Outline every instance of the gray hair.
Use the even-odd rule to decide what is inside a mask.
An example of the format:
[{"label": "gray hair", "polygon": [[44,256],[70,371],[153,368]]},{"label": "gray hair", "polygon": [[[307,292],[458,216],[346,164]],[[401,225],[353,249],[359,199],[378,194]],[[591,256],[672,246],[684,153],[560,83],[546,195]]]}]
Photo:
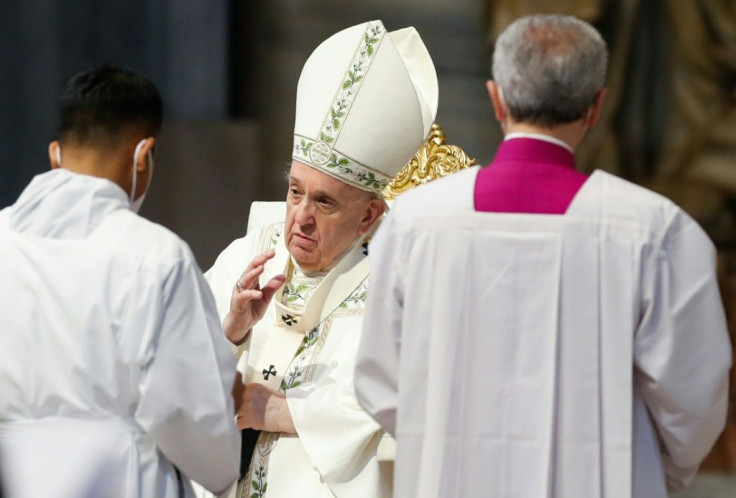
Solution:
[{"label": "gray hair", "polygon": [[603,88],[607,62],[607,48],[601,36],[590,24],[570,16],[552,15],[534,15],[518,19],[505,29],[496,42],[492,62],[493,79],[500,88],[512,119],[517,122],[524,122],[549,127],[575,121],[584,117],[589,108],[594,104],[597,93]]}]

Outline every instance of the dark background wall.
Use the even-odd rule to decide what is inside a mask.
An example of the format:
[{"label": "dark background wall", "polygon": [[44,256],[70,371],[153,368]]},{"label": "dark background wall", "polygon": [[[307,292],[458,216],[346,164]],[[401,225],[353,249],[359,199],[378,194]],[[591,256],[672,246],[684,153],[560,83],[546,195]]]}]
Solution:
[{"label": "dark background wall", "polygon": [[[146,73],[159,88],[164,98],[166,120],[152,190],[142,213],[175,230],[191,243],[201,263],[212,260],[217,249],[201,234],[202,216],[218,214],[211,207],[206,212],[202,206],[217,205],[217,200],[227,200],[228,185],[238,181],[244,183],[241,172],[233,165],[247,157],[247,150],[233,130],[251,126],[233,120],[243,106],[233,99],[231,89],[252,70],[232,63],[230,57],[234,52],[248,61],[253,45],[231,50],[231,24],[234,12],[243,16],[244,2],[237,2],[239,10],[227,0],[186,1],[114,0],[12,0],[4,3],[0,23],[0,65],[4,74],[0,81],[0,141],[2,181],[0,185],[0,206],[10,205],[33,176],[48,169],[47,144],[54,139],[57,125],[56,98],[63,81],[84,66],[104,62],[123,64]],[[240,231],[234,228],[221,234],[216,243],[221,247],[226,237],[234,237]],[[201,216],[188,219],[193,209]],[[253,132],[247,131],[245,140],[252,140]],[[197,197],[205,190],[212,195]],[[236,40],[248,39],[241,34]]]},{"label": "dark background wall", "polygon": [[0,64],[3,74],[0,84],[0,148],[3,152],[3,180],[0,184],[0,201],[5,205],[12,201],[33,175],[47,168],[46,145],[54,136],[56,121],[56,96],[64,79],[86,65],[102,62],[116,62],[141,70],[152,78],[165,96],[167,116],[172,119],[225,119],[227,115],[228,93],[228,3],[224,0],[193,1],[99,0],[13,0],[4,2],[0,23]]}]

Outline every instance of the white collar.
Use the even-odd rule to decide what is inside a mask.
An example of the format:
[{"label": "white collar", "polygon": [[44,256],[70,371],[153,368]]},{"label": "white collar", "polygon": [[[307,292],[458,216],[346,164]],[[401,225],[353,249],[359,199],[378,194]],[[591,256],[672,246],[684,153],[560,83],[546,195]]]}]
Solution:
[{"label": "white collar", "polygon": [[563,141],[554,137],[548,135],[537,133],[532,133],[515,132],[507,134],[504,138],[504,141],[517,138],[527,138],[539,140],[548,142],[562,147],[574,154],[574,149],[570,145]]}]

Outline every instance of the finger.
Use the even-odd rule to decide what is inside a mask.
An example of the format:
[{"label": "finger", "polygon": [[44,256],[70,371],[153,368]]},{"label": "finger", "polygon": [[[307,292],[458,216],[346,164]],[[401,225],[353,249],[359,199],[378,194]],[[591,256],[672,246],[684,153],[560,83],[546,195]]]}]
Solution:
[{"label": "finger", "polygon": [[261,265],[257,267],[244,271],[239,278],[236,283],[236,291],[238,286],[237,284],[239,283],[240,290],[252,289],[258,287],[258,279],[263,272],[265,271],[265,267]]},{"label": "finger", "polygon": [[241,275],[237,282],[239,282],[241,288],[252,288],[258,281],[253,279],[260,275],[265,269],[264,264],[275,256],[275,250],[269,250],[255,257],[248,265]]},{"label": "finger", "polygon": [[269,250],[255,257],[250,263],[246,269],[246,273],[249,270],[254,268],[258,266],[261,266],[271,259],[275,256],[275,250]]},{"label": "finger", "polygon": [[256,289],[245,289],[240,292],[236,291],[233,296],[231,304],[231,310],[240,313],[246,312],[249,305],[252,301],[262,300],[263,296],[263,291]]},{"label": "finger", "polygon": [[276,291],[283,285],[286,280],[286,276],[281,274],[273,277],[269,281],[261,290],[263,295],[263,300],[267,302],[271,300]]}]

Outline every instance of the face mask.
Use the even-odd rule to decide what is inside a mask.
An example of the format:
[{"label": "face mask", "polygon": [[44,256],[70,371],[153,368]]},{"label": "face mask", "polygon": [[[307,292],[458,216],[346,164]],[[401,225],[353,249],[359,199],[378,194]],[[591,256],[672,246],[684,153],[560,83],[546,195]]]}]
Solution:
[{"label": "face mask", "polygon": [[137,166],[138,156],[142,147],[145,143],[147,139],[142,139],[137,145],[134,153],[133,164],[133,171],[132,184],[130,196],[130,208],[133,212],[138,213],[142,205],[151,182],[153,170],[153,159],[150,149],[148,152],[147,157],[149,164],[150,171],[148,184],[147,184],[143,194],[138,199],[134,199],[136,190],[137,176]]},{"label": "face mask", "polygon": [[58,166],[61,167],[61,161],[60,144],[56,149],[56,157]]}]

